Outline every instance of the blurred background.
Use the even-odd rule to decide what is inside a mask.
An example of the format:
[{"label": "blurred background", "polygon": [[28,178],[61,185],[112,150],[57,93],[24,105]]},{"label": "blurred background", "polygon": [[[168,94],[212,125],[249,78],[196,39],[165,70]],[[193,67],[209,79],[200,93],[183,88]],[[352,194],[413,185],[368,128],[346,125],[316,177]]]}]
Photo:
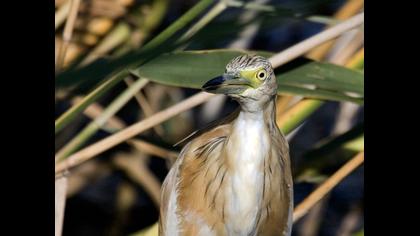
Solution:
[{"label": "blurred background", "polygon": [[[143,235],[148,228],[155,225],[158,219],[159,196],[160,186],[182,146],[172,146],[195,130],[203,127],[210,122],[225,116],[237,108],[237,103],[224,97],[218,97],[179,114],[168,120],[157,125],[73,168],[66,173],[65,205],[62,235]],[[57,119],[83,100],[99,83],[98,79],[79,84],[67,82],[76,78],[79,72],[88,77],[105,67],[107,60],[141,57],[135,53],[162,32],[200,1],[194,0],[80,0],[55,0],[55,19],[56,73],[55,114]],[[363,11],[363,1],[353,0],[259,0],[248,1],[251,5],[224,9],[185,41],[177,42],[187,31],[176,33],[163,45],[160,53],[176,50],[239,49],[266,51],[277,53]],[[288,135],[294,178],[295,206],[299,203],[349,160],[363,149],[363,104],[332,99],[322,101],[316,109]],[[135,78],[130,74],[99,97],[58,131],[56,126],[55,152],[60,154],[83,131],[86,135],[86,139],[62,156],[63,160],[69,155],[166,108],[178,103],[200,91],[196,89],[172,86],[151,82],[138,86],[142,89],[135,94],[92,132],[85,132],[87,126],[92,127],[92,121],[101,116],[118,96],[135,83]],[[336,235],[363,235],[364,168],[360,166],[347,176],[294,224],[292,236]],[[363,52],[363,28],[359,27],[344,34],[323,48],[319,47],[306,54],[307,58],[343,66],[356,56]],[[278,102],[278,113],[284,113],[306,97],[292,94],[280,94]],[[209,12],[210,6],[187,26],[194,25]],[[72,10],[77,13],[72,21]],[[363,63],[357,69],[363,72]],[[240,1],[231,1],[239,6]],[[122,59],[117,66],[126,62]]]}]

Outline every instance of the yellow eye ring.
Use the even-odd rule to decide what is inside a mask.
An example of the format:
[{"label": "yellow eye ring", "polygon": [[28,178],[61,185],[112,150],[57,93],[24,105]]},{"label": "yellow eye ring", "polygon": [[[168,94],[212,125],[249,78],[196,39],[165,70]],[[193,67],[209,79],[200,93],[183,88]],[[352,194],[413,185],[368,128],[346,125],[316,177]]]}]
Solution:
[{"label": "yellow eye ring", "polygon": [[260,80],[265,80],[267,76],[267,74],[265,70],[260,70],[260,71],[256,73],[256,78]]}]

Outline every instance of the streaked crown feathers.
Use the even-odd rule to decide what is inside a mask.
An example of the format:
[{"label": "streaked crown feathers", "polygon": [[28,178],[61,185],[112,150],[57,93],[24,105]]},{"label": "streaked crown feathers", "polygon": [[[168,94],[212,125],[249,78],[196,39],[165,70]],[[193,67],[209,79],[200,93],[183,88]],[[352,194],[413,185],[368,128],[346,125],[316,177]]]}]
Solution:
[{"label": "streaked crown feathers", "polygon": [[271,63],[265,58],[261,56],[255,55],[249,55],[245,54],[237,57],[233,59],[227,64],[226,68],[226,72],[236,72],[244,70],[251,70],[259,68],[264,68],[270,76],[273,72],[273,69]]}]

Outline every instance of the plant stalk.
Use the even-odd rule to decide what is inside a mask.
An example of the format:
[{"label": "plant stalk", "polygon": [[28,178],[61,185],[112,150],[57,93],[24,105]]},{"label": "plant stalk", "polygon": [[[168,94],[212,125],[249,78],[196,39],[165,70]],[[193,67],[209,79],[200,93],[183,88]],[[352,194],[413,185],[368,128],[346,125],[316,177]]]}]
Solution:
[{"label": "plant stalk", "polygon": [[57,153],[56,157],[56,161],[62,161],[72,153],[79,148],[107,122],[109,118],[116,114],[136,93],[148,83],[148,79],[142,79],[140,78],[130,86],[122,93],[106,108],[102,114],[92,121],[75,137]]}]

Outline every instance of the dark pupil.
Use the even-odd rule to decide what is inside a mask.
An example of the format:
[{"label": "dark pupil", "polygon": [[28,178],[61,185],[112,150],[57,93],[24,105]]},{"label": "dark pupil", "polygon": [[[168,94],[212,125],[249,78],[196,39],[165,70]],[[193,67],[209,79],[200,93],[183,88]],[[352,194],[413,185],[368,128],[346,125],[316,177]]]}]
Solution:
[{"label": "dark pupil", "polygon": [[262,78],[266,75],[262,72],[262,73],[259,74],[259,77]]}]

